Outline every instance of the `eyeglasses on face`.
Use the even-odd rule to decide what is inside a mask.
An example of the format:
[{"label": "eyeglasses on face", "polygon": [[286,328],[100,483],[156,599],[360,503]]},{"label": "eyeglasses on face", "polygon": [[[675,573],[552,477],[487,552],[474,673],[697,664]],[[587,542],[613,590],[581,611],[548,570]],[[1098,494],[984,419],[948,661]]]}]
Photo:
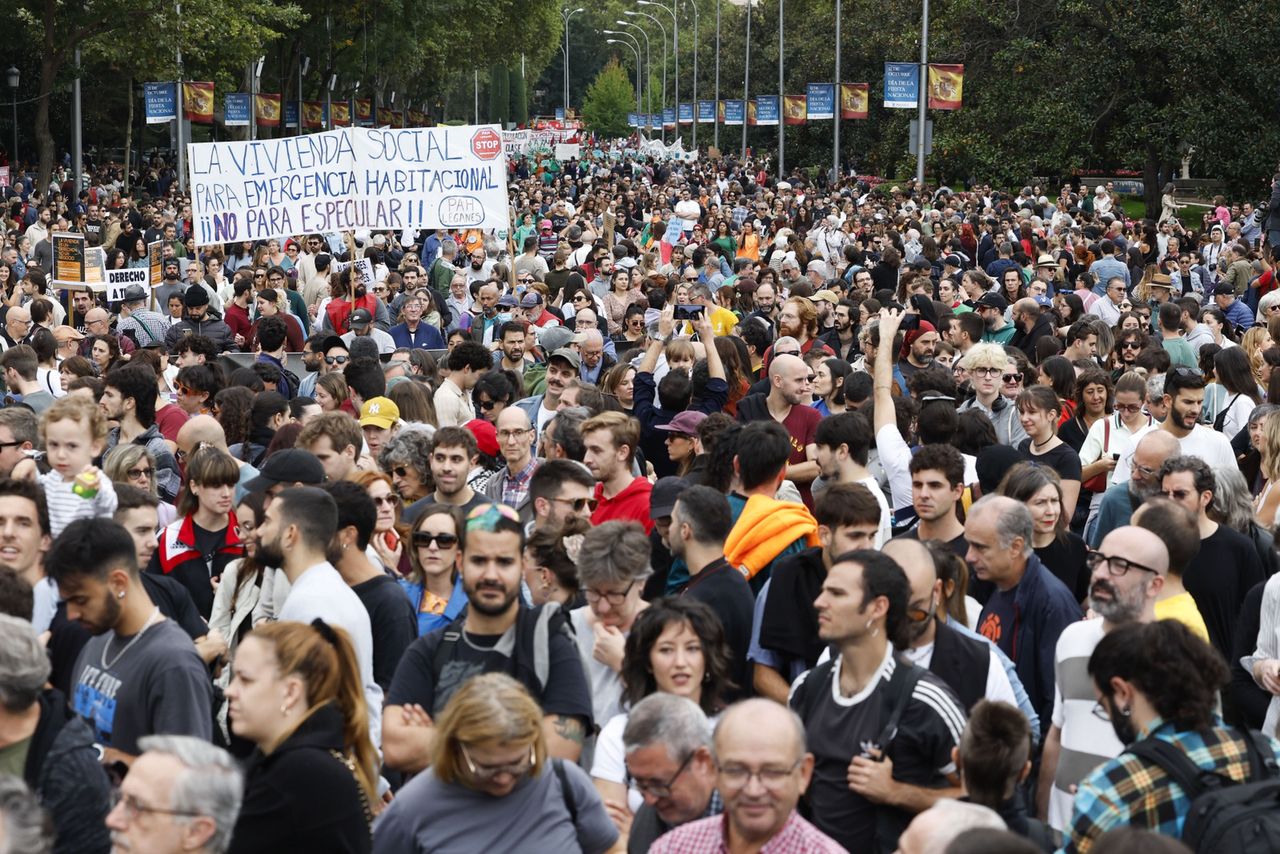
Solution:
[{"label": "eyeglasses on face", "polygon": [[429,548],[434,542],[440,550],[444,550],[452,548],[458,544],[459,539],[456,535],[447,533],[435,533],[423,531],[413,532],[411,540],[414,546],[420,548]]},{"label": "eyeglasses on face", "polygon": [[1119,577],[1123,576],[1132,569],[1144,571],[1159,575],[1158,570],[1122,557],[1107,555],[1091,549],[1086,556],[1086,566],[1092,571],[1099,565],[1106,562],[1109,574],[1113,577]]},{"label": "eyeglasses on face", "polygon": [[154,470],[151,466],[143,467],[127,469],[126,474],[129,479],[137,479],[145,476],[149,479],[153,474]]},{"label": "eyeglasses on face", "polygon": [[666,781],[650,780],[632,777],[628,771],[626,775],[628,782],[641,792],[656,798],[661,799],[670,797],[672,793],[672,787],[688,767],[696,752],[691,750],[686,756],[672,776]]},{"label": "eyeglasses on face", "polygon": [[766,789],[777,789],[784,785],[793,772],[798,768],[803,760],[803,756],[788,768],[763,768],[754,770],[741,765],[731,764],[717,765],[721,787],[735,790],[743,788],[748,785],[752,777],[757,778]]},{"label": "eyeglasses on face", "polygon": [[116,789],[111,794],[110,799],[111,811],[114,812],[118,808],[123,808],[124,814],[129,821],[136,821],[142,814],[165,815],[179,817],[195,817],[201,815],[199,812],[167,809],[149,806],[143,803],[133,796]]},{"label": "eyeglasses on face", "polygon": [[395,507],[399,502],[398,497],[391,494],[372,498],[373,502],[376,506],[386,506]]},{"label": "eyeglasses on face", "polygon": [[536,755],[534,747],[530,746],[528,758],[515,763],[500,765],[483,765],[475,763],[470,756],[465,745],[459,743],[459,747],[471,775],[477,779],[490,780],[504,774],[514,777],[520,777],[527,773],[536,762]]},{"label": "eyeglasses on face", "polygon": [[1004,383],[1020,383],[1022,380],[1022,375],[1018,373],[1006,373],[1001,376]]},{"label": "eyeglasses on face", "polygon": [[630,592],[634,587],[636,582],[633,580],[623,591],[607,591],[603,592],[594,590],[588,588],[584,590],[584,595],[588,603],[594,604],[599,602],[603,598],[612,606],[621,606]]}]

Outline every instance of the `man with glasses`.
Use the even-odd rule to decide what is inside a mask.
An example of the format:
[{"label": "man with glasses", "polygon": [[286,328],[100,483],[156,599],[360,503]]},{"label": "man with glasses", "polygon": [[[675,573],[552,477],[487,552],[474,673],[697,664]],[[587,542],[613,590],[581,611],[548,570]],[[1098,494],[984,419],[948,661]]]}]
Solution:
[{"label": "man with glasses", "polygon": [[160,854],[221,854],[228,850],[243,791],[242,775],[234,759],[222,749],[191,736],[147,736],[138,742],[144,753],[134,762],[119,790],[113,794],[112,807],[106,818],[106,826],[119,849]]},{"label": "man with glasses", "polygon": [[561,611],[544,607],[525,608],[520,601],[525,535],[517,513],[506,505],[482,503],[470,512],[460,533],[459,573],[469,606],[462,616],[411,643],[395,672],[386,700],[384,752],[387,766],[406,772],[419,772],[429,766],[436,733],[434,723],[455,691],[471,677],[484,672],[507,672],[521,682],[543,709],[548,754],[577,762],[591,719],[592,701],[578,652]]},{"label": "man with glasses", "polygon": [[1141,527],[1124,526],[1110,532],[1097,551],[1089,551],[1086,562],[1091,574],[1088,605],[1101,619],[1075,621],[1062,632],[1053,654],[1056,678],[1052,725],[1046,735],[1037,796],[1037,810],[1055,830],[1063,831],[1070,819],[1075,789],[1089,770],[1120,754],[1123,748],[1104,716],[1096,715],[1096,693],[1088,674],[1088,660],[1103,637],[1121,625],[1157,620],[1155,607],[1168,575],[1171,556],[1158,535]]},{"label": "man with glasses", "polygon": [[390,335],[397,348],[442,349],[446,346],[439,329],[422,321],[424,309],[424,293],[415,288],[411,290],[406,279],[405,296],[400,307],[401,322],[390,329]]},{"label": "man with glasses", "polygon": [[988,495],[972,506],[965,524],[965,537],[970,547],[966,559],[974,576],[995,586],[979,616],[978,630],[1015,662],[1018,674],[1040,720],[1048,719],[1054,699],[1053,649],[1064,628],[1081,617],[1080,606],[1069,589],[1043,565],[1033,550],[1034,525],[1027,505],[1002,495]]},{"label": "man with glasses", "polygon": [[[815,603],[820,639],[831,646],[832,656],[797,681],[789,703],[804,722],[809,750],[814,755],[813,782],[808,794],[816,826],[849,850],[865,850],[874,838],[879,850],[888,850],[913,816],[942,797],[955,796],[959,781],[951,753],[964,731],[965,712],[945,683],[924,668],[894,657],[895,644],[906,646],[911,589],[902,568],[885,553],[864,549],[837,554],[821,585]],[[896,715],[896,727],[885,722]]]},{"label": "man with glasses", "polygon": [[[1230,661],[1235,647],[1235,626],[1242,612],[1245,596],[1252,587],[1266,581],[1266,572],[1250,537],[1210,518],[1208,508],[1213,505],[1217,486],[1214,471],[1204,460],[1194,456],[1175,456],[1164,461],[1156,475],[1163,494],[1195,515],[1201,547],[1183,571],[1183,582],[1204,620],[1211,644]],[[1235,706],[1228,696],[1226,703],[1228,710]]]},{"label": "man with glasses", "polygon": [[623,734],[626,770],[632,786],[641,793],[644,803],[633,817],[628,838],[628,851],[647,852],[657,839],[674,828],[704,818],[719,816],[725,807],[716,786],[716,767],[711,748],[711,726],[702,710],[688,698],[659,691],[643,699],[630,710]]},{"label": "man with glasses", "polygon": [[495,263],[492,259],[488,259],[483,248],[477,248],[470,253],[468,265],[464,272],[469,283],[475,281],[488,281]]},{"label": "man with glasses", "polygon": [[1201,298],[1212,290],[1212,284],[1204,267],[1194,261],[1192,254],[1184,252],[1179,254],[1177,260],[1177,269],[1172,272],[1171,278],[1176,289],[1186,296],[1194,296]]},{"label": "man with glasses", "polygon": [[495,426],[500,450],[507,464],[486,483],[484,494],[488,499],[504,504],[516,510],[525,525],[534,519],[535,514],[531,494],[531,483],[541,461],[533,454],[534,431],[527,413],[522,408],[509,406],[498,415]]}]

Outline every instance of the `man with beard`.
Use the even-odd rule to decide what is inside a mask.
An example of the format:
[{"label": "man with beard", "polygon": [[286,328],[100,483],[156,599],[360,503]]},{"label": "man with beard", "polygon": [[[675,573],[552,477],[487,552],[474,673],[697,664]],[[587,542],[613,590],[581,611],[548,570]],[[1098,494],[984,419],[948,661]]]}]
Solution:
[{"label": "man with beard", "polygon": [[207,669],[188,634],[175,622],[164,617],[145,590],[137,564],[136,547],[129,533],[119,523],[101,518],[79,519],[68,525],[47,551],[45,566],[66,604],[67,620],[78,622],[93,635],[81,651],[72,672],[70,697],[73,710],[87,721],[108,762],[130,763],[141,752],[137,740],[151,734],[185,734],[211,741],[213,692]]},{"label": "man with beard", "polygon": [[983,342],[995,343],[1001,345],[1010,343],[1019,330],[1015,325],[1005,320],[1005,312],[1008,308],[1008,303],[1004,296],[998,293],[988,292],[980,296],[974,305],[974,311],[985,322],[986,330],[982,337]]},{"label": "man with beard", "polygon": [[486,672],[504,672],[519,680],[542,707],[549,755],[577,762],[591,718],[592,700],[576,645],[558,608],[523,608],[520,601],[524,528],[515,512],[503,504],[483,504],[472,511],[460,533],[460,575],[469,606],[462,616],[411,643],[397,668],[388,695],[385,759],[388,766],[406,772],[418,772],[428,767],[435,739],[434,722],[453,693],[472,676]]},{"label": "man with beard", "polygon": [[495,366],[500,370],[512,372],[523,381],[525,370],[529,364],[525,359],[526,336],[528,332],[528,323],[522,320],[513,320],[506,323],[501,327],[499,335],[500,345],[498,361]]},{"label": "man with beard", "polygon": [[1123,748],[1106,722],[1093,715],[1096,693],[1086,673],[1086,663],[1103,636],[1125,623],[1155,621],[1155,603],[1160,595],[1169,569],[1169,553],[1157,534],[1143,528],[1126,525],[1109,533],[1098,551],[1090,552],[1086,562],[1091,568],[1089,606],[1101,619],[1079,621],[1067,627],[1060,636],[1054,652],[1055,685],[1052,724],[1046,735],[1037,794],[1037,811],[1056,830],[1062,831],[1069,819],[1074,789],[1089,770],[1119,754]]},{"label": "man with beard", "polygon": [[1262,781],[1272,772],[1251,770],[1276,762],[1275,741],[1248,732],[1224,727],[1216,713],[1218,693],[1228,684],[1229,673],[1223,659],[1182,624],[1167,620],[1122,626],[1102,638],[1089,660],[1088,671],[1098,696],[1098,711],[1109,719],[1115,735],[1128,749],[1116,758],[1092,770],[1079,786],[1064,841],[1067,854],[1088,851],[1102,835],[1117,827],[1133,826],[1173,838],[1180,836],[1192,808],[1192,793],[1171,784],[1187,777],[1203,779],[1208,775],[1220,778],[1224,784]]},{"label": "man with beard", "polygon": [[856,332],[857,309],[852,301],[846,299],[838,302],[835,306],[833,316],[834,321],[832,329],[822,336],[823,343],[835,352],[836,356],[851,363],[856,359],[860,352]]},{"label": "man with beard", "polygon": [[933,324],[921,318],[916,328],[909,330],[905,333],[897,364],[901,393],[905,396],[910,393],[907,384],[912,376],[932,364],[940,337]]},{"label": "man with beard", "polygon": [[[802,297],[792,297],[784,303],[778,317],[778,333],[780,337],[793,337],[800,343],[801,357],[815,348],[833,357],[835,353],[817,337],[818,329],[818,311],[809,299]],[[768,363],[773,355],[769,351],[764,362]]]},{"label": "man with beard", "polygon": [[768,374],[770,389],[766,395],[749,395],[741,400],[738,407],[738,420],[745,423],[770,419],[782,424],[790,438],[792,453],[788,461],[785,477],[797,484],[806,503],[811,505],[810,484],[818,475],[816,429],[821,416],[810,404],[812,397],[812,381],[808,366],[796,355],[778,355],[769,365]]},{"label": "man with beard", "polygon": [[[951,753],[964,732],[965,712],[945,683],[927,670],[895,657],[894,647],[907,647],[908,611],[911,589],[903,570],[890,556],[869,549],[838,554],[823,581],[816,602],[819,638],[834,647],[831,659],[815,667],[795,684],[789,703],[804,721],[808,748],[815,757],[813,780],[808,793],[816,826],[850,850],[890,850],[912,817],[938,800],[959,795],[959,779]],[[886,727],[886,719],[899,712],[896,729]]]},{"label": "man with beard", "polygon": [[364,605],[326,556],[326,549],[338,526],[338,509],[333,497],[317,487],[303,486],[284,489],[267,504],[265,513],[253,535],[256,542],[256,560],[263,565],[283,571],[290,585],[288,596],[279,608],[277,620],[309,624],[317,618],[348,632],[356,655],[369,715],[370,737],[376,747],[381,744],[383,691],[373,677],[373,643],[370,616]]},{"label": "man with beard", "polygon": [[775,325],[778,313],[777,296],[776,288],[770,283],[762,283],[755,289],[754,298],[755,310],[751,316],[761,318],[767,321],[771,327]]}]

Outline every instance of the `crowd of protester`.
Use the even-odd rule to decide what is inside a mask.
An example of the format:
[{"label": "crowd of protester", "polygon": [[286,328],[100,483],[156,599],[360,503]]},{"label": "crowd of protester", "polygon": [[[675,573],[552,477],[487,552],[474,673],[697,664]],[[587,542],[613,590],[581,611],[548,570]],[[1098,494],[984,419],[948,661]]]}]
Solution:
[{"label": "crowd of protester", "polygon": [[[309,234],[235,246],[195,246],[188,199],[167,179],[128,192],[106,167],[79,193],[15,181],[5,205],[0,279],[0,797],[0,850],[76,852],[741,851],[804,852],[1269,851],[1275,811],[1228,812],[1271,799],[1280,755],[1280,558],[1273,538],[1280,507],[1280,323],[1280,174],[1263,205],[1214,202],[1196,222],[1168,187],[1160,219],[1131,219],[1110,184],[963,190],[773,175],[752,161],[646,161],[617,145],[579,162],[521,158],[510,165],[511,231]],[[162,241],[164,280],[110,305],[89,289],[61,292],[50,282],[52,232],[81,231],[111,267],[141,265],[148,242]],[[356,258],[372,260],[372,287],[353,275]]]}]

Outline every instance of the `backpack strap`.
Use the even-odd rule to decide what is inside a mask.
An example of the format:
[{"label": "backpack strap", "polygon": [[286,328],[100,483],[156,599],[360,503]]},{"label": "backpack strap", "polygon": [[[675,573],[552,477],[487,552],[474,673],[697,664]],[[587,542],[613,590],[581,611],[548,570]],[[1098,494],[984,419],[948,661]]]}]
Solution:
[{"label": "backpack strap", "polygon": [[896,736],[900,722],[916,685],[924,675],[925,669],[899,658],[896,662],[895,670],[882,697],[882,710],[887,712],[886,722],[879,737],[878,744],[882,754],[887,754],[890,745]]},{"label": "backpack strap", "polygon": [[576,831],[578,815],[578,808],[575,793],[568,779],[568,775],[565,769],[563,760],[556,758],[550,759],[554,772],[558,778],[566,807]]},{"label": "backpack strap", "polygon": [[432,657],[431,667],[434,681],[438,683],[439,677],[447,663],[454,658],[456,649],[461,638],[465,612],[444,627],[441,639],[437,645]]},{"label": "backpack strap", "polygon": [[1128,752],[1162,769],[1176,782],[1180,785],[1189,799],[1193,800],[1203,792],[1206,786],[1202,777],[1207,773],[1188,758],[1184,751],[1170,743],[1155,737],[1149,737],[1129,746]]}]

